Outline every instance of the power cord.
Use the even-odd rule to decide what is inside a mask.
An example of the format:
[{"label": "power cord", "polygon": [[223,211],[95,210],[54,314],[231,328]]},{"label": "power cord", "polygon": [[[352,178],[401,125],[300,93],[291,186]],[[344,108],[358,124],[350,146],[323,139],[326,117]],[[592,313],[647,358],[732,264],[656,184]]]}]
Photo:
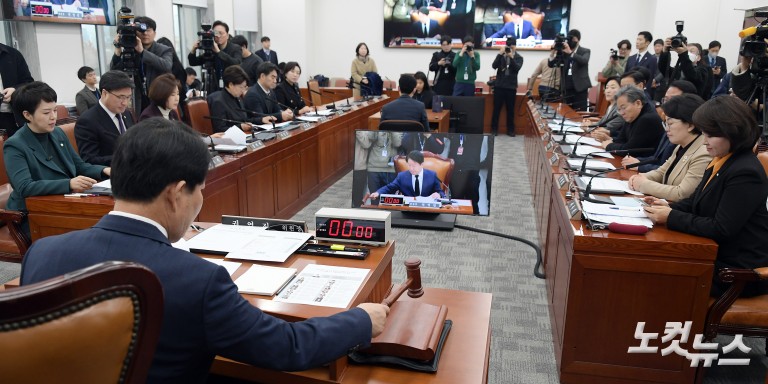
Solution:
[{"label": "power cord", "polygon": [[540,271],[542,263],[542,255],[540,247],[534,243],[528,240],[519,237],[486,230],[476,228],[462,225],[456,223],[453,227],[465,230],[478,233],[505,238],[511,240],[518,241],[526,244],[532,247],[536,251],[537,259],[534,269],[534,276],[541,279],[545,279],[545,273],[541,272]]}]

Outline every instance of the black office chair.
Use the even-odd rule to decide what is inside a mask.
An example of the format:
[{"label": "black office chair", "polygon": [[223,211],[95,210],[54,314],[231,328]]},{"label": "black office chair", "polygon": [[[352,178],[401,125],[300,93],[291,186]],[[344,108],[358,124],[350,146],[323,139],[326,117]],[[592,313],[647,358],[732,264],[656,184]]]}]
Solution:
[{"label": "black office chair", "polygon": [[386,120],[379,123],[378,129],[382,131],[412,132],[427,132],[427,130],[421,123],[417,121],[407,120]]}]

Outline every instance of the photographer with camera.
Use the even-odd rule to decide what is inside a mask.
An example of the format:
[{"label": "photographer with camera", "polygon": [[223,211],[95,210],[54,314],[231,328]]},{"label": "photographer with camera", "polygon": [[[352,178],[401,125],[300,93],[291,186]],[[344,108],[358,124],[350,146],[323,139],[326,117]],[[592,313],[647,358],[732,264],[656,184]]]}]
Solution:
[{"label": "photographer with camera", "polygon": [[480,68],[480,54],[474,50],[473,36],[469,35],[463,38],[463,48],[454,57],[451,64],[456,71],[455,84],[453,90],[452,96],[474,96],[476,73]]},{"label": "photographer with camera", "polygon": [[529,79],[527,87],[527,94],[531,95],[537,78],[541,75],[541,80],[538,86],[538,91],[539,95],[544,102],[554,101],[559,96],[560,90],[560,69],[551,67],[547,64],[556,57],[557,53],[553,48],[548,57],[542,59],[534,70]]},{"label": "photographer with camera", "polygon": [[565,92],[565,102],[578,111],[585,111],[588,106],[588,91],[591,86],[588,65],[591,51],[587,48],[580,46],[580,41],[581,35],[579,30],[574,29],[569,31],[565,41],[559,43],[560,39],[555,40],[556,43],[561,45],[555,49],[562,52],[562,60],[556,58],[547,62],[550,67],[557,66],[559,61],[564,64],[563,70],[565,75],[561,84],[564,88]]},{"label": "photographer with camera", "polygon": [[506,106],[506,115],[507,135],[511,136],[515,136],[514,114],[516,93],[518,82],[517,75],[523,64],[524,60],[522,56],[516,53],[516,38],[508,37],[505,46],[501,47],[499,53],[492,64],[492,68],[496,70],[496,78],[493,89],[494,99],[494,105],[491,125],[494,136],[496,136],[498,132],[499,117],[502,106]]},{"label": "photographer with camera", "polygon": [[452,60],[455,54],[452,50],[452,38],[448,35],[442,35],[440,40],[441,48],[439,51],[433,53],[429,66],[429,70],[435,73],[433,91],[438,95],[448,96],[452,95],[453,89],[455,84],[456,70],[452,65]]},{"label": "photographer with camera", "polygon": [[[202,38],[194,43],[188,55],[189,66],[212,66],[212,72],[208,78],[203,80],[212,84],[204,84],[204,88],[209,91],[218,90],[224,87],[223,80],[223,71],[229,66],[242,64],[242,48],[234,44],[230,44],[229,25],[217,19],[211,26],[205,24],[200,27],[204,30],[197,34]],[[197,55],[198,50],[204,51],[201,55]]]},{"label": "photographer with camera", "polygon": [[601,72],[603,76],[607,78],[616,76],[620,76],[624,73],[629,54],[631,51],[631,44],[629,40],[623,39],[617,45],[618,51],[614,49],[610,50],[611,54],[606,65]]},{"label": "photographer with camera", "polygon": [[148,91],[152,82],[157,76],[171,72],[173,61],[173,48],[155,42],[156,28],[156,22],[151,18],[144,16],[136,17],[132,23],[126,23],[130,18],[130,9],[123,8],[121,12],[121,18],[125,24],[120,26],[114,40],[115,49],[110,66],[111,70],[122,70],[126,72],[132,72],[137,96],[135,102],[140,104],[132,106],[138,115],[144,108],[149,105]]},{"label": "photographer with camera", "polygon": [[[689,81],[695,85],[698,91],[699,96],[706,99],[706,87],[709,70],[705,65],[698,65],[700,59],[701,49],[695,45],[688,45],[686,37],[682,35],[684,25],[682,21],[677,21],[676,26],[678,34],[674,36],[665,39],[663,51],[659,58],[658,66],[658,70],[665,74],[666,83],[668,84],[676,80],[685,80]],[[677,52],[678,58],[675,67],[671,67],[671,51]],[[657,93],[663,90],[657,89]],[[666,92],[665,88],[662,92]]]}]

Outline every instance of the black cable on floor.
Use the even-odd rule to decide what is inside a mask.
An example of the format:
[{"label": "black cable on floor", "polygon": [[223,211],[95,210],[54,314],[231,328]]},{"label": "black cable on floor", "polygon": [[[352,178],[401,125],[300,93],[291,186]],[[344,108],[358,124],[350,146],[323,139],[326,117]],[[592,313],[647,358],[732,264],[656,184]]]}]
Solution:
[{"label": "black cable on floor", "polygon": [[542,255],[540,247],[534,243],[526,239],[514,236],[486,230],[466,226],[458,224],[455,224],[453,227],[479,233],[505,238],[511,240],[518,241],[526,244],[532,247],[536,252],[537,256],[537,260],[534,269],[534,276],[543,279],[545,278],[545,274],[539,271],[541,267],[542,263]]}]

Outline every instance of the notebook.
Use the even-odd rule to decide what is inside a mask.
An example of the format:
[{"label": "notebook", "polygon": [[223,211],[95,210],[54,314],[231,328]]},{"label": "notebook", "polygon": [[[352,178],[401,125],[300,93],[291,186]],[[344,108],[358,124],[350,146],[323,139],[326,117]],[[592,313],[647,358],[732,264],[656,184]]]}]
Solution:
[{"label": "notebook", "polygon": [[238,287],[238,292],[242,293],[253,294],[268,296],[273,296],[296,275],[297,269],[293,268],[271,267],[254,264],[248,270],[235,280],[235,283]]}]

